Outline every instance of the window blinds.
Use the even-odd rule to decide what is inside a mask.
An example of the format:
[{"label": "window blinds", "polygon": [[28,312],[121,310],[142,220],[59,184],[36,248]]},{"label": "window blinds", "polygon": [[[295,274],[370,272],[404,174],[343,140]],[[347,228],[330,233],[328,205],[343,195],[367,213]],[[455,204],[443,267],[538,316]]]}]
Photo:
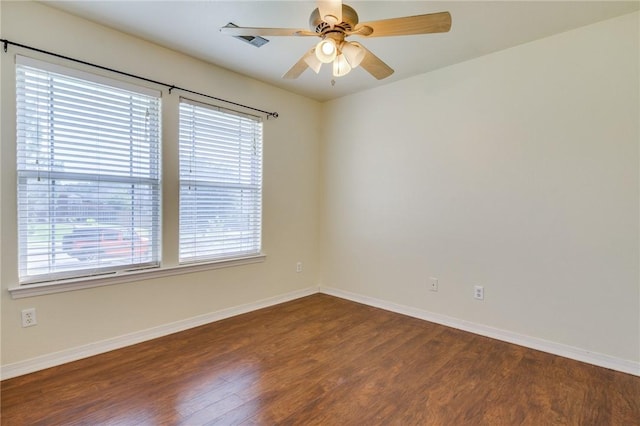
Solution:
[{"label": "window blinds", "polygon": [[21,283],[37,282],[99,274],[159,265],[160,256],[160,105],[159,92],[25,58],[18,57],[16,69],[17,87],[17,148],[19,273]]},{"label": "window blinds", "polygon": [[258,118],[181,98],[179,110],[179,147],[180,187],[179,262],[184,263],[239,257],[261,253],[262,140],[262,121]]}]

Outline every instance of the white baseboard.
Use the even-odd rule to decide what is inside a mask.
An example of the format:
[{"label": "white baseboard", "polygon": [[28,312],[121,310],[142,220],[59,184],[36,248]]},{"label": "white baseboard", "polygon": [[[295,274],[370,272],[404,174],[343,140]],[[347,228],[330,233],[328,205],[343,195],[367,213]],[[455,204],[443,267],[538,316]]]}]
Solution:
[{"label": "white baseboard", "polygon": [[0,379],[4,380],[96,355],[178,332],[274,305],[307,296],[318,292],[317,287],[312,287],[300,290],[237,306],[171,323],[97,342],[65,350],[2,366],[0,373]]},{"label": "white baseboard", "polygon": [[319,292],[371,306],[398,313],[488,337],[556,355],[633,375],[640,376],[640,362],[636,362],[622,359],[603,354],[592,352],[587,350],[495,328],[403,305],[330,287],[320,286]]},{"label": "white baseboard", "polygon": [[640,377],[640,363],[592,352],[582,349],[515,333],[399,304],[330,287],[321,286],[308,288],[237,306],[117,337],[2,366],[0,370],[0,379],[3,380],[34,372],[103,353],[171,334],[270,306],[300,298],[320,292],[326,294],[413,317],[514,344],[630,374]]}]

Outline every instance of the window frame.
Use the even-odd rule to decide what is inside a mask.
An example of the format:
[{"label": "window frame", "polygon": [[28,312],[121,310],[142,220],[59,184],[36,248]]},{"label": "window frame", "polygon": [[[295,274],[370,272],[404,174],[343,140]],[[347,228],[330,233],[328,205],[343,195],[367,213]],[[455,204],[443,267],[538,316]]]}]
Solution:
[{"label": "window frame", "polygon": [[[168,238],[160,239],[159,248],[162,255],[157,266],[146,269],[116,271],[97,275],[58,279],[40,282],[20,283],[18,279],[18,263],[17,252],[3,260],[3,268],[16,271],[5,277],[12,282],[7,289],[12,299],[18,299],[105,286],[139,282],[145,280],[176,276],[264,262],[268,256],[263,252],[262,237],[259,253],[196,263],[178,264],[178,253],[167,246],[173,235],[178,238],[178,225],[168,229],[164,219],[168,211],[170,216],[178,218],[179,212],[173,203],[167,205],[163,195],[166,190],[165,178],[170,186],[179,184],[178,169],[161,159],[159,163],[161,176],[160,197],[160,232],[168,234]],[[64,70],[70,76],[89,76],[97,82],[116,82],[118,86],[123,88],[146,89],[143,85],[133,84],[117,76],[109,77],[94,72],[89,68],[72,68],[63,61],[50,62],[48,57],[44,60],[19,55],[15,55],[16,63],[19,57],[28,62],[44,64],[52,70]],[[168,142],[161,136],[168,130],[172,131],[174,123],[177,136],[179,116],[179,102],[174,98],[163,96],[160,114],[160,152],[166,151]],[[15,220],[16,232],[8,232],[17,249],[18,244],[17,221],[17,149],[12,154],[6,153],[7,161],[3,159],[4,164],[13,168],[15,179],[13,189],[15,210],[13,214],[5,215],[3,227]],[[16,74],[13,79],[13,88],[7,89],[7,94],[17,99]],[[166,94],[165,90],[146,87],[150,91]],[[178,150],[176,137],[175,146],[169,144],[169,151]],[[17,111],[13,109],[13,122],[15,126]],[[17,137],[17,128],[13,127],[13,138]],[[15,64],[10,69],[16,73]],[[6,217],[13,217],[8,223]],[[263,216],[261,211],[261,223]]]},{"label": "window frame", "polygon": [[[184,265],[230,260],[247,256],[259,255],[262,251],[263,127],[263,120],[259,117],[180,96],[178,109],[179,129],[179,210],[178,263]],[[242,231],[215,229],[217,224],[208,225],[207,236],[202,237],[199,244],[195,230],[197,224],[183,220],[183,214],[200,218],[216,216],[216,211],[222,210],[223,221],[232,222],[235,228],[242,227]],[[241,206],[239,213],[226,215],[223,199],[228,203],[229,197]],[[226,250],[217,255],[215,245],[219,247],[227,245]],[[199,204],[198,188],[204,194]],[[206,249],[198,251],[198,246],[206,245]],[[212,199],[218,201],[206,208]],[[193,240],[189,245],[186,241],[187,237]],[[183,251],[194,254],[183,256]],[[205,165],[205,160],[211,164]]]},{"label": "window frame", "polygon": [[[161,266],[162,240],[162,137],[161,122],[162,118],[161,91],[140,86],[16,54],[15,68],[16,100],[16,154],[15,158],[16,176],[17,224],[18,282],[21,287],[37,284],[55,283],[157,267]],[[71,261],[68,265],[57,266],[56,261],[48,262],[49,271],[31,274],[29,269],[34,267],[29,252],[33,243],[29,241],[28,231],[33,222],[29,219],[32,191],[28,187],[34,179],[40,182],[42,174],[45,180],[44,188],[50,188],[60,182],[78,183],[85,182],[89,185],[106,184],[108,189],[127,188],[133,201],[136,197],[136,192],[140,186],[145,187],[151,202],[150,207],[153,211],[150,230],[149,258],[135,255],[133,241],[128,261],[125,254],[120,254],[120,261],[105,262],[101,260],[85,261],[76,269]],[[105,94],[105,110],[113,114],[113,106],[119,95],[121,104],[133,108],[133,99],[139,96],[148,98],[153,105],[148,138],[143,138],[143,143],[149,144],[151,151],[146,155],[149,167],[144,175],[137,174],[131,171],[133,167],[142,167],[145,163],[134,157],[135,144],[129,143],[128,165],[130,172],[109,172],[109,166],[102,172],[74,168],[70,170],[56,169],[55,161],[47,158],[48,165],[41,167],[29,161],[29,137],[21,133],[19,123],[36,120],[44,122],[52,135],[63,127],[53,127],[58,108],[66,108],[72,121],[65,127],[74,134],[88,130],[91,123],[79,112],[71,111],[82,107],[82,100],[90,98],[88,91]],[[100,157],[91,151],[91,145],[100,143],[94,137],[88,136],[87,145],[76,146],[72,143],[49,136],[49,141],[38,136],[36,140],[39,151],[44,147],[53,152],[63,146],[69,151],[62,157],[67,161],[77,164]],[[34,85],[20,89],[20,84],[25,84],[29,74],[36,76],[33,84],[46,83],[44,93],[49,95],[48,111],[31,114],[41,104],[29,100],[39,89]],[[64,253],[64,243],[54,240],[62,235],[52,235],[50,230],[46,237],[46,256],[56,258]],[[49,212],[45,222],[50,228],[57,225],[54,219],[60,208],[53,199],[49,198],[47,204]],[[69,91],[68,85],[81,89],[80,101],[74,102],[74,94],[67,94],[64,98],[52,99],[52,91]],[[96,232],[96,240],[100,240],[99,235],[102,224],[91,225],[84,222],[66,226],[72,226],[70,235],[80,228]],[[21,106],[33,105],[22,116]],[[133,116],[127,116],[129,127],[134,125]],[[95,213],[104,215],[105,210],[98,208]],[[121,138],[127,133],[121,130],[117,133]],[[121,99],[129,99],[128,103],[122,103]],[[37,129],[43,126],[38,122]],[[141,207],[136,205],[134,212]]]}]

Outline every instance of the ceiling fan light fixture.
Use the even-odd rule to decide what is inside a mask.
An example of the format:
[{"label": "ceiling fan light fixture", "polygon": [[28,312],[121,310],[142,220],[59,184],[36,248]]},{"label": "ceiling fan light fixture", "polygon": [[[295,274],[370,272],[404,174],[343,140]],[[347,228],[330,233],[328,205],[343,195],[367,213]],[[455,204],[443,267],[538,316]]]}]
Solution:
[{"label": "ceiling fan light fixture", "polygon": [[318,74],[323,63],[332,64],[333,75],[338,77],[348,74],[350,70],[359,66],[376,79],[381,80],[392,75],[395,71],[360,43],[344,41],[349,36],[372,37],[383,37],[443,33],[451,30],[451,14],[447,12],[431,13],[370,21],[361,23],[356,11],[341,0],[316,0],[317,6],[311,13],[309,20],[309,30],[290,28],[237,27],[233,23],[219,29],[223,34],[242,37],[273,36],[320,37],[320,41],[310,49],[284,74],[282,78],[293,79],[298,78],[308,67]]},{"label": "ceiling fan light fixture", "polygon": [[341,52],[345,57],[352,69],[359,66],[365,56],[365,50],[356,44],[345,41],[341,47]]},{"label": "ceiling fan light fixture", "polygon": [[315,55],[318,60],[322,63],[330,63],[336,58],[337,54],[337,47],[334,40],[329,38],[327,38],[320,41],[316,46],[315,51]]},{"label": "ceiling fan light fixture", "polygon": [[318,74],[323,63],[319,61],[315,54],[309,54],[304,57],[304,61],[308,66],[310,68],[317,74]]},{"label": "ceiling fan light fixture", "polygon": [[339,54],[336,58],[333,63],[333,76],[340,77],[344,76],[350,72],[352,68],[349,64],[344,54]]},{"label": "ceiling fan light fixture", "polygon": [[327,16],[326,14],[323,18],[324,21],[331,26],[333,26],[339,23],[339,21],[337,17],[329,14]]}]

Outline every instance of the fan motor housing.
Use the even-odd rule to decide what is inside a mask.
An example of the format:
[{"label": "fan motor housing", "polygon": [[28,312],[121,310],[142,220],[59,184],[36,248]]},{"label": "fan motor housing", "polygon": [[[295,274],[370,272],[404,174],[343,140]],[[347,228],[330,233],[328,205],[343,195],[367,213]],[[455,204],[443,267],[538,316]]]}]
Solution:
[{"label": "fan motor housing", "polygon": [[[342,22],[333,26],[345,31],[352,31],[358,23],[358,16],[355,10],[351,7],[345,4],[342,4]],[[311,30],[319,34],[322,34],[330,29],[330,25],[325,22],[320,15],[319,9],[317,8],[313,10],[310,16],[309,23]]]}]

